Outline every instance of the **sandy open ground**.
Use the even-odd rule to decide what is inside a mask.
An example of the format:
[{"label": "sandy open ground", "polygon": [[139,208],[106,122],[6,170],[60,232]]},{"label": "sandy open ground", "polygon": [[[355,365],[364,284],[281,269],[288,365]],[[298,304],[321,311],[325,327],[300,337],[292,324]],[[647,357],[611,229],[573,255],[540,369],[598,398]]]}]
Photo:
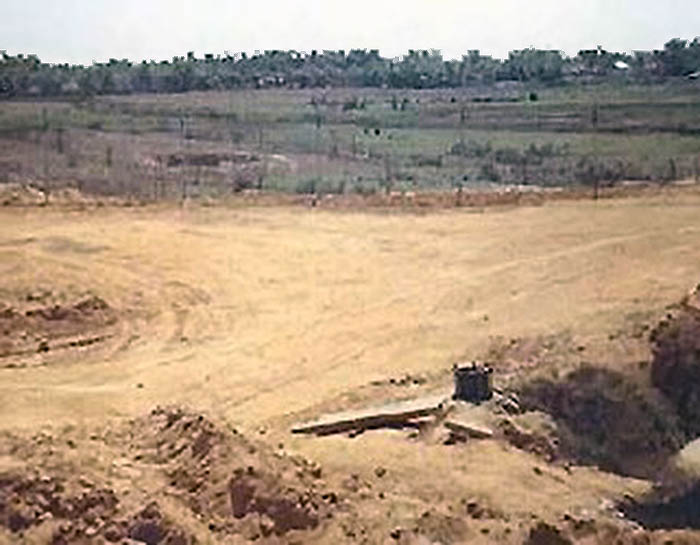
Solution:
[{"label": "sandy open ground", "polygon": [[[639,357],[610,336],[640,318],[658,316],[700,280],[700,196],[690,193],[605,201],[553,202],[534,207],[449,210],[426,213],[345,211],[337,212],[303,208],[99,208],[79,211],[53,208],[6,208],[0,211],[0,296],[10,302],[41,289],[76,297],[90,292],[108,303],[120,319],[98,346],[52,350],[18,359],[0,369],[0,427],[17,432],[98,425],[144,414],[156,405],[183,404],[254,434],[263,427],[267,439],[320,461],[331,472],[370,472],[378,465],[395,471],[394,494],[405,492],[424,498],[444,498],[466,487],[507,511],[528,510],[542,515],[596,502],[603,493],[620,494],[638,483],[580,468],[578,480],[558,468],[543,479],[532,473],[532,457],[488,441],[456,448],[412,443],[394,432],[317,439],[290,436],[287,429],[294,420],[317,416],[324,410],[384,401],[373,397],[370,383],[408,374],[443,378],[454,361],[483,355],[497,338],[534,338],[540,335],[568,335],[586,358]],[[509,494],[501,494],[513,481],[519,484]]]}]

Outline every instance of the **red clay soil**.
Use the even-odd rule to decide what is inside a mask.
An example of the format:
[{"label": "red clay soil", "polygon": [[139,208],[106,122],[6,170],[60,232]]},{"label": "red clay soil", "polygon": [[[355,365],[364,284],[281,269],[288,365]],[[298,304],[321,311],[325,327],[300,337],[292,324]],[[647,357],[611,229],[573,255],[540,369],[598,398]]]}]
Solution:
[{"label": "red clay soil", "polygon": [[150,545],[188,545],[194,541],[161,513],[157,503],[153,502],[137,513],[129,515],[120,512],[120,501],[112,489],[98,486],[84,481],[78,482],[43,474],[35,470],[22,473],[12,473],[0,475],[0,525],[8,529],[21,542],[26,531],[44,523],[51,525],[52,530],[49,542],[53,545],[96,543],[102,538],[102,542],[118,543],[127,538]]},{"label": "red clay soil", "polygon": [[206,517],[210,526],[227,533],[245,532],[262,535],[282,535],[293,530],[309,530],[318,527],[321,521],[330,517],[338,498],[335,493],[324,488],[319,467],[301,458],[277,454],[264,447],[253,444],[235,431],[224,431],[202,416],[176,408],[157,408],[147,417],[135,422],[134,433],[140,451],[139,458],[161,465],[173,493],[181,497],[196,515]]}]

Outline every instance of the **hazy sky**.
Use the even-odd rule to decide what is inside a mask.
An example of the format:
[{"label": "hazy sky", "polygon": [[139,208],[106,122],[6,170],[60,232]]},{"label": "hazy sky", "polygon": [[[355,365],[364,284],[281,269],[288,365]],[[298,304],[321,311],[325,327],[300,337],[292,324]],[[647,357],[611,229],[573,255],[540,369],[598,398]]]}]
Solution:
[{"label": "hazy sky", "polygon": [[671,37],[692,38],[700,34],[700,0],[344,0],[77,0],[3,0],[0,4],[0,48],[12,53],[35,53],[46,62],[88,63],[116,58],[163,60],[192,51],[197,54],[279,49],[311,50],[320,49],[378,48],[383,55],[393,57],[413,48],[439,48],[446,57],[458,57],[468,49],[478,49],[487,54],[505,57],[509,50],[527,47],[552,48],[574,54],[580,49],[601,45],[610,50],[626,51],[659,48]]}]

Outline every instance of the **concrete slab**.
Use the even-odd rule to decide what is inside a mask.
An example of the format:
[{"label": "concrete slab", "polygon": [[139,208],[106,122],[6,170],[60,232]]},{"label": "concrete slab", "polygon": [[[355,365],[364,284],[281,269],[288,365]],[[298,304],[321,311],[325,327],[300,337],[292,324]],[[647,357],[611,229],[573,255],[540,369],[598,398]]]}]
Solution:
[{"label": "concrete slab", "polygon": [[468,403],[456,402],[443,424],[448,429],[453,433],[464,438],[473,438],[484,439],[493,437],[494,433],[491,428],[495,425],[494,414],[486,404],[479,405],[475,405]]},{"label": "concrete slab", "polygon": [[447,410],[450,404],[449,396],[440,395],[393,403],[375,407],[353,411],[342,412],[326,415],[314,421],[300,424],[292,428],[292,433],[304,433],[322,435],[347,432],[353,430],[370,429],[407,423],[414,419],[426,417],[439,414]]},{"label": "concrete slab", "polygon": [[485,439],[492,438],[494,434],[492,430],[484,426],[456,418],[456,419],[449,418],[442,424],[454,434],[466,438]]}]

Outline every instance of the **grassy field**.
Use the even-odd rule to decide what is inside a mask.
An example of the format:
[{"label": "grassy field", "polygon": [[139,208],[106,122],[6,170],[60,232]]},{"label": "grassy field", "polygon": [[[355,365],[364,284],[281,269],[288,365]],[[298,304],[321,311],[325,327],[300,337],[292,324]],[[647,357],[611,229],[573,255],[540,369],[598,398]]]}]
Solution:
[{"label": "grassy field", "polygon": [[[700,169],[700,107],[696,83],[677,83],[661,86],[584,86],[532,90],[519,85],[463,90],[400,91],[375,89],[279,90],[191,93],[176,95],[112,96],[62,102],[5,102],[0,104],[0,180],[21,179],[51,185],[73,184],[92,192],[127,195],[138,199],[208,195],[221,196],[245,188],[295,192],[363,192],[463,188],[520,184],[544,186],[614,184],[624,180],[665,181],[696,178]],[[195,160],[204,153],[219,155],[219,160],[202,165]],[[231,153],[249,153],[246,163],[230,164]],[[189,155],[181,164],[172,164],[171,155]]]}]

